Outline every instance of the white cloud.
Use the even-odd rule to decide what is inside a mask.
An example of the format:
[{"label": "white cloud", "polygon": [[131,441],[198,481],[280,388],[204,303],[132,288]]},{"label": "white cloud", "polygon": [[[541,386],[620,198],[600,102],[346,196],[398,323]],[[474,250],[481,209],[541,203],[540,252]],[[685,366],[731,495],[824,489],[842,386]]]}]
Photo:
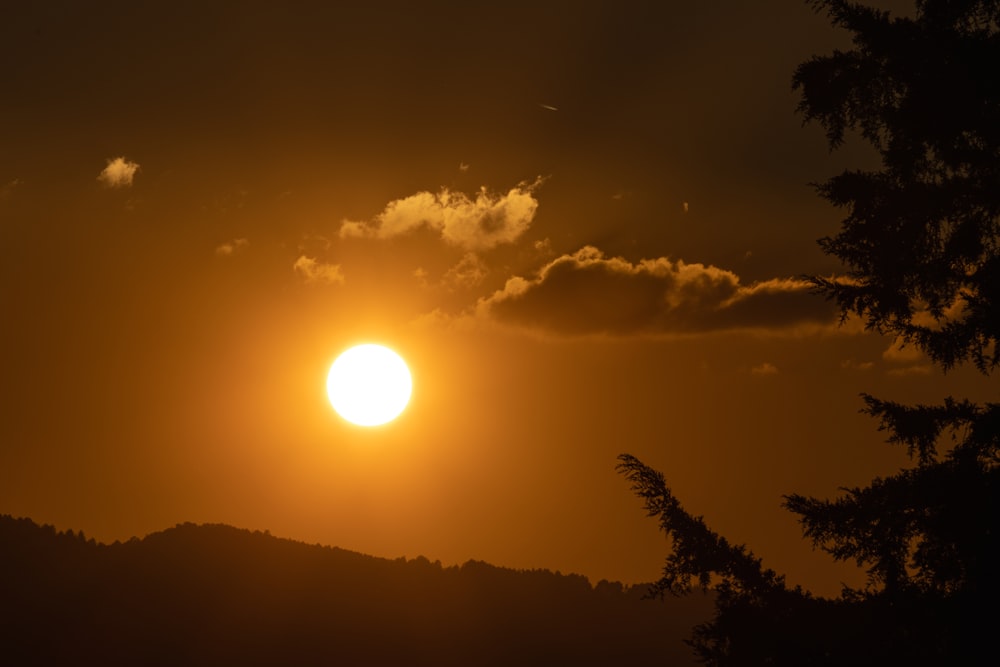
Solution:
[{"label": "white cloud", "polygon": [[423,227],[437,231],[443,240],[453,245],[472,250],[483,250],[517,240],[531,225],[538,205],[533,193],[541,185],[541,178],[531,183],[522,183],[503,194],[493,193],[482,187],[474,198],[444,188],[436,194],[424,191],[389,203],[382,212],[369,221],[343,221],[339,233],[341,237],[363,237],[385,239],[408,233]]},{"label": "white cloud", "polygon": [[124,157],[111,158],[107,160],[107,166],[102,170],[97,179],[102,183],[108,187],[117,188],[122,188],[131,186],[135,175],[140,168],[140,164],[129,161]]},{"label": "white cloud", "polygon": [[245,238],[237,238],[219,245],[215,250],[216,255],[227,257],[241,252],[249,246],[249,240]]},{"label": "white cloud", "polygon": [[779,370],[776,366],[768,362],[764,362],[750,369],[751,374],[758,375],[773,375],[778,374]]},{"label": "white cloud", "polygon": [[293,265],[293,270],[301,276],[306,284],[343,284],[345,279],[339,264],[331,264],[322,262],[302,254]]}]

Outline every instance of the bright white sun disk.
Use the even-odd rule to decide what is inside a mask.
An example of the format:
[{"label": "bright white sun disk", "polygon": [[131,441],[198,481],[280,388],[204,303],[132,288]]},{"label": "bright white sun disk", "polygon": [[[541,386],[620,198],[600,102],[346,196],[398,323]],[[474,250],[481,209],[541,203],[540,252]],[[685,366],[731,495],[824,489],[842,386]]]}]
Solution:
[{"label": "bright white sun disk", "polygon": [[398,416],[407,405],[412,391],[412,379],[404,360],[396,353],[385,347],[373,344],[365,344],[353,347],[341,354],[331,367],[327,380],[327,391],[330,402],[338,414],[348,421],[361,426],[377,426],[390,421]]}]

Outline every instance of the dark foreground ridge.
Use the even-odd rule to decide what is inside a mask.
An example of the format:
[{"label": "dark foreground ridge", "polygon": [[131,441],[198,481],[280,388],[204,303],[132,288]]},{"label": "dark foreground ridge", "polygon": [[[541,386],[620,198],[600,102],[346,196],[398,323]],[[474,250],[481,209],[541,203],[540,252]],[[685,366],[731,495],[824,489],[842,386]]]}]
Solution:
[{"label": "dark foreground ridge", "polygon": [[694,664],[689,648],[682,643],[692,626],[710,616],[711,604],[700,595],[662,601],[642,599],[646,586],[627,587],[603,581],[593,587],[585,577],[541,570],[517,571],[474,561],[448,568],[424,558],[389,560],[335,548],[302,543],[223,525],[185,524],[124,543],[100,544],[72,531],[60,532],[25,518],[0,515],[0,663],[14,665],[543,665]]}]

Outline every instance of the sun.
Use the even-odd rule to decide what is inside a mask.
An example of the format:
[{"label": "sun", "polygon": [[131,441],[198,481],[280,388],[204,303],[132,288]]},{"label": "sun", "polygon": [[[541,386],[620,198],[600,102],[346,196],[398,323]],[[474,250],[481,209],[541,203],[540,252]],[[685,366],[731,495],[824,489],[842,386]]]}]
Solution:
[{"label": "sun", "polygon": [[351,423],[362,426],[377,426],[395,419],[407,406],[412,390],[412,379],[407,365],[398,354],[386,347],[374,344],[365,344],[352,347],[341,354],[331,366],[327,379],[327,393],[331,404],[338,414]]}]

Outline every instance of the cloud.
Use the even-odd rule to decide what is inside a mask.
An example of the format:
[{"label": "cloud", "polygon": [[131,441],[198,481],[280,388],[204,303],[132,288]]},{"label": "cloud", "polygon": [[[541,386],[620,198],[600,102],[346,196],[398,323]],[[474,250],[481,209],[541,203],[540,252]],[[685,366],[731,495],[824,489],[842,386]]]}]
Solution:
[{"label": "cloud", "polygon": [[902,377],[916,375],[930,375],[934,368],[929,364],[921,364],[891,369],[886,372],[888,376]]},{"label": "cloud", "polygon": [[868,361],[857,361],[853,359],[847,359],[840,362],[840,368],[845,370],[854,371],[866,371],[871,370],[874,366],[874,362]]},{"label": "cloud", "polygon": [[533,247],[540,256],[551,257],[554,253],[552,249],[552,245],[550,240],[547,236],[545,239],[534,241]]},{"label": "cloud", "polygon": [[249,240],[245,238],[237,238],[219,245],[215,250],[215,255],[226,257],[239,253],[246,249],[249,245]]},{"label": "cloud", "polygon": [[768,362],[763,363],[755,366],[750,369],[751,374],[756,375],[775,375],[779,373],[778,367]]},{"label": "cloud", "polygon": [[899,363],[912,363],[924,358],[923,352],[913,344],[908,345],[897,337],[882,354],[883,359],[887,361]]},{"label": "cloud", "polygon": [[418,285],[422,288],[426,288],[429,284],[428,278],[429,272],[422,267],[417,267],[412,273],[412,275],[415,279]]},{"label": "cloud", "polygon": [[454,288],[471,288],[481,284],[489,272],[487,265],[474,253],[470,252],[465,254],[459,262],[444,274],[443,281],[447,286]]},{"label": "cloud", "polygon": [[791,333],[807,327],[813,329],[837,326],[837,311],[831,303],[810,293],[809,283],[794,279],[774,279],[743,286],[735,273],[708,265],[672,261],[666,258],[647,259],[634,263],[619,257],[606,257],[598,248],[587,246],[570,255],[563,255],[546,264],[534,278],[512,277],[503,288],[478,302],[477,315],[499,322],[567,336],[600,334],[623,335],[660,335],[702,333],[719,331],[750,330]]},{"label": "cloud", "polygon": [[16,178],[0,186],[0,199],[7,199],[11,194],[24,183],[18,178]]},{"label": "cloud", "polygon": [[302,254],[295,262],[293,266],[293,270],[302,277],[306,284],[343,284],[345,279],[339,264],[332,264],[320,262],[315,259]]},{"label": "cloud", "polygon": [[140,168],[140,164],[129,161],[124,157],[111,158],[107,160],[107,166],[100,173],[97,180],[104,184],[105,186],[113,188],[122,188],[131,186],[135,175]]},{"label": "cloud", "polygon": [[484,331],[484,322],[469,314],[454,315],[439,308],[435,308],[429,312],[422,313],[409,321],[408,326],[419,331],[444,331],[463,332],[471,334]]},{"label": "cloud", "polygon": [[343,220],[339,233],[341,238],[356,237],[387,239],[426,227],[438,232],[443,240],[453,245],[472,250],[483,250],[517,240],[531,225],[538,205],[533,193],[541,185],[541,178],[531,183],[522,183],[503,194],[493,193],[483,187],[474,199],[462,193],[457,193],[444,188],[437,194],[424,191],[389,203],[382,212],[367,222]]}]

